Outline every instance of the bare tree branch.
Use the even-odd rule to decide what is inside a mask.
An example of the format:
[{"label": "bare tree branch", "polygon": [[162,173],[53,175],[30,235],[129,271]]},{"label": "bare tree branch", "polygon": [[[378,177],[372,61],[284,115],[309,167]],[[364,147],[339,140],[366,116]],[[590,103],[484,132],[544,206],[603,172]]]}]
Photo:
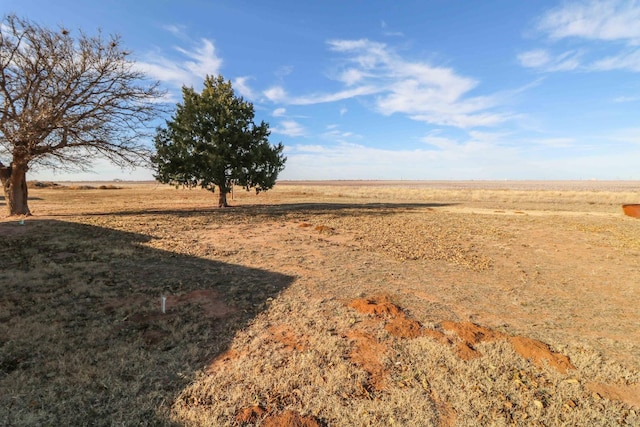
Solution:
[{"label": "bare tree branch", "polygon": [[0,146],[14,157],[12,162],[35,163],[52,167],[74,167],[85,168],[96,156],[103,156],[120,165],[137,165],[145,162],[150,155],[145,139],[153,133],[149,125],[163,107],[155,101],[163,95],[157,84],[147,82],[144,75],[136,70],[118,35],[104,38],[101,32],[92,38],[81,31],[75,40],[66,29],[55,31],[9,14],[0,29]]},{"label": "bare tree branch", "polygon": [[89,36],[80,31],[75,39],[67,29],[52,30],[9,14],[0,24],[0,156],[11,159],[8,167],[0,163],[0,177],[10,215],[29,215],[26,173],[32,165],[58,168],[87,170],[93,159],[103,156],[119,166],[148,164],[150,155],[151,122],[162,110],[162,105],[154,101],[164,96],[157,82],[148,82],[143,74],[136,69],[118,36]]}]

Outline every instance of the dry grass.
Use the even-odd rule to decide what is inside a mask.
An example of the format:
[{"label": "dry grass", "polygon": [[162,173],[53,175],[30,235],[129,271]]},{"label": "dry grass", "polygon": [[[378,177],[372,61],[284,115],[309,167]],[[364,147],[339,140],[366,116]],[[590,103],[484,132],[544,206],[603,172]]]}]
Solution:
[{"label": "dry grass", "polygon": [[[260,196],[237,191],[230,210],[213,209],[215,197],[203,191],[178,190],[153,184],[120,183],[114,191],[95,191],[102,183],[68,183],[66,192],[49,185],[30,189],[32,216],[22,225],[13,218],[0,223],[0,284],[0,425],[217,425],[278,423],[272,416],[298,414],[316,425],[640,425],[640,338],[637,334],[640,261],[640,220],[622,216],[620,204],[640,201],[640,193],[627,183],[524,183],[358,183],[285,183]],[[349,306],[352,299],[386,294],[406,321],[417,322],[419,332],[398,336],[393,321],[400,314],[365,314]],[[545,342],[553,352],[567,356],[574,368],[561,373],[546,360],[523,357],[510,342],[517,335]],[[447,322],[472,322],[492,331],[492,339],[469,343],[447,328]],[[160,296],[167,296],[168,312],[160,312]]]}]

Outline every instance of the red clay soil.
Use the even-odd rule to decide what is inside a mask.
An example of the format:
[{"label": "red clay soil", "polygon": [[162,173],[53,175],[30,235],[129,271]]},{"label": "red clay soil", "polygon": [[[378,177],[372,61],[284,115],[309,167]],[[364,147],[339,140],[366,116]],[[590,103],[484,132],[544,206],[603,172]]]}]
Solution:
[{"label": "red clay soil", "polygon": [[350,302],[348,306],[361,313],[390,318],[384,327],[390,335],[401,338],[415,338],[422,335],[422,328],[419,322],[410,318],[403,312],[401,308],[391,302],[390,297],[385,295],[381,295],[370,298],[356,299]]},{"label": "red clay soil", "polygon": [[262,427],[321,427],[320,423],[314,418],[310,416],[304,416],[292,411],[286,411],[280,414],[267,416],[261,424]]},{"label": "red clay soil", "polygon": [[575,369],[567,356],[557,353],[551,351],[547,344],[530,338],[518,336],[510,337],[504,334],[470,322],[459,322],[444,321],[440,323],[443,329],[453,331],[459,336],[462,341],[457,344],[456,349],[458,356],[465,360],[469,360],[481,356],[481,353],[476,350],[473,346],[481,342],[494,341],[500,339],[508,339],[515,351],[524,358],[531,361],[538,367],[543,367],[543,360],[546,360],[548,364],[562,373],[566,373],[567,369]]},{"label": "red clay soil", "polygon": [[347,338],[353,341],[353,347],[349,355],[350,360],[355,364],[361,367],[369,374],[369,384],[374,390],[379,391],[384,389],[388,373],[379,359],[387,352],[387,346],[379,342],[373,337],[365,332],[354,330],[347,333]]},{"label": "red clay soil", "polygon": [[285,411],[279,414],[265,416],[268,411],[258,406],[252,406],[254,407],[245,408],[239,411],[235,418],[236,424],[241,426],[247,424],[254,424],[262,419],[261,426],[264,427],[321,427],[320,423],[314,418],[310,416],[304,416],[292,411]]},{"label": "red clay soil", "polygon": [[356,299],[350,302],[348,306],[363,314],[370,314],[379,316],[394,317],[401,314],[401,310],[391,302],[389,297],[385,295],[381,295],[370,298]]},{"label": "red clay soil", "polygon": [[[545,343],[530,338],[517,336],[510,337],[500,332],[469,322],[442,321],[440,325],[443,329],[454,332],[460,339],[455,348],[457,355],[464,360],[470,360],[481,356],[480,352],[473,346],[477,344],[502,339],[507,339],[513,347],[516,352],[526,359],[532,361],[537,367],[543,367],[543,360],[560,372],[565,374],[568,369],[575,369],[568,357],[561,354],[552,352]],[[369,298],[355,299],[347,305],[361,313],[382,317],[391,318],[384,327],[391,335],[402,338],[415,338],[422,335],[431,336],[444,345],[452,342],[439,331],[428,329],[423,330],[420,324],[406,315],[399,307],[392,303],[390,297],[386,295],[382,295]]]},{"label": "red clay soil", "polygon": [[492,330],[470,322],[462,322],[442,321],[441,325],[443,329],[453,331],[465,342],[471,345],[477,344],[481,342],[492,341],[499,339],[504,338],[504,334]]},{"label": "red clay soil", "polygon": [[611,385],[600,383],[590,383],[585,386],[592,392],[596,393],[600,396],[606,398],[604,399],[621,401],[629,405],[637,410],[640,410],[640,384],[624,385]]},{"label": "red clay soil", "polygon": [[510,337],[509,340],[515,351],[524,358],[531,361],[537,366],[542,368],[544,366],[542,361],[546,360],[550,366],[556,368],[559,372],[564,373],[569,369],[576,369],[570,362],[567,356],[557,353],[552,352],[545,343],[526,337],[516,336],[514,337]]},{"label": "red clay soil", "polygon": [[404,316],[400,316],[392,319],[384,327],[387,332],[392,335],[401,338],[414,338],[418,337],[422,335],[422,328],[420,324],[416,320],[410,319]]},{"label": "red clay soil", "polygon": [[259,420],[263,418],[267,412],[266,410],[258,406],[254,406],[242,409],[236,414],[235,420],[238,425],[251,424],[255,424]]}]

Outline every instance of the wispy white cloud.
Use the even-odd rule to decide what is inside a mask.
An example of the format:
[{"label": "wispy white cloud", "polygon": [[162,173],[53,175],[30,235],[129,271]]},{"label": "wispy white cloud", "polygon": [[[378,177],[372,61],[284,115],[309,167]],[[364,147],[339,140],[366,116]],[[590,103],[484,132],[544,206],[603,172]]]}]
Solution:
[{"label": "wispy white cloud", "polygon": [[242,77],[236,77],[233,81],[233,85],[234,91],[236,91],[245,98],[252,99],[255,97],[255,94],[248,84],[248,81],[251,80],[251,77],[244,76]]},{"label": "wispy white cloud", "polygon": [[167,25],[163,25],[162,28],[167,31],[173,34],[174,36],[182,38],[186,37],[184,32],[185,28],[184,26],[178,25],[171,24]]},{"label": "wispy white cloud", "polygon": [[640,72],[640,49],[639,49],[622,52],[616,55],[606,57],[596,61],[591,65],[591,69],[599,71],[624,70]]},{"label": "wispy white cloud", "polygon": [[376,93],[380,91],[380,89],[372,86],[362,86],[333,93],[323,94],[313,94],[295,97],[289,96],[285,89],[280,86],[273,86],[262,93],[269,100],[273,102],[294,105],[309,105],[333,102],[352,98],[363,95],[368,95]]},{"label": "wispy white cloud", "polygon": [[173,55],[169,52],[152,52],[145,55],[136,62],[135,66],[150,77],[161,82],[177,88],[184,86],[196,86],[202,83],[207,75],[215,75],[219,73],[223,60],[217,56],[213,42],[203,38],[198,43],[194,43],[188,48],[178,46],[173,48]]},{"label": "wispy white cloud", "polygon": [[294,69],[293,66],[285,65],[278,68],[275,73],[278,78],[281,79],[292,73]]},{"label": "wispy white cloud", "polygon": [[277,103],[287,103],[288,96],[285,90],[280,86],[273,86],[263,91],[263,95],[270,101]]},{"label": "wispy white cloud", "polygon": [[596,40],[606,40],[610,41],[619,40],[634,44],[639,44],[640,40],[640,2],[636,0],[592,0],[584,2],[570,2],[564,3],[560,6],[549,11],[540,18],[536,27],[541,31],[548,34],[551,39],[558,39],[572,37]]},{"label": "wispy white cloud", "polygon": [[575,51],[570,51],[558,54],[553,54],[545,49],[536,49],[524,52],[523,52],[518,55],[518,59],[521,65],[528,68],[537,68],[548,72],[557,71],[568,71],[576,69],[580,67],[580,53]]},{"label": "wispy white cloud", "polygon": [[360,82],[367,77],[371,76],[370,74],[365,72],[362,70],[354,68],[349,68],[342,71],[338,77],[338,80],[344,83],[349,86],[353,85]]},{"label": "wispy white cloud", "polygon": [[344,131],[340,129],[338,125],[332,124],[326,127],[327,130],[321,135],[323,138],[333,143],[348,143],[352,139],[359,139],[362,137],[349,131]]},{"label": "wispy white cloud", "polygon": [[272,112],[272,116],[275,117],[281,117],[285,115],[286,113],[286,109],[284,108],[277,108]]},{"label": "wispy white cloud", "polygon": [[178,47],[174,48],[179,52],[182,53],[185,57],[191,59],[183,62],[183,66],[194,75],[203,79],[208,75],[213,75],[217,74],[222,63],[222,60],[216,55],[214,45],[212,41],[204,38],[200,40],[200,47],[196,46],[189,49]]},{"label": "wispy white cloud", "polygon": [[492,126],[510,119],[510,114],[494,112],[500,101],[495,96],[469,96],[470,92],[478,87],[479,82],[472,78],[461,75],[451,68],[435,66],[423,61],[410,61],[397,54],[394,49],[383,43],[362,39],[357,40],[329,40],[327,44],[330,50],[341,54],[343,69],[334,73],[334,79],[346,87],[332,93],[319,93],[300,96],[290,96],[282,86],[274,86],[264,91],[264,97],[273,102],[294,105],[308,105],[340,101],[360,97],[370,97],[371,104],[380,114],[389,115],[398,113],[407,115],[410,119],[441,125],[466,128],[480,126]]},{"label": "wispy white cloud", "polygon": [[[571,39],[572,44],[583,42],[580,51],[570,50],[554,54],[547,49],[534,49],[518,54],[518,60],[523,67],[539,69],[547,72],[576,70],[585,71],[600,71],[625,70],[640,73],[640,50],[635,47],[640,44],[640,0],[591,0],[582,2],[575,1],[567,2],[556,8],[549,10],[536,21],[535,29],[558,44],[564,39]],[[599,45],[588,45],[589,41],[599,41],[607,44],[609,54],[603,57]]]},{"label": "wispy white cloud", "polygon": [[280,134],[285,135],[291,137],[296,137],[305,136],[306,132],[305,128],[297,122],[292,120],[284,120],[279,123],[278,126],[271,128],[272,133]]},{"label": "wispy white cloud", "polygon": [[537,68],[541,68],[545,66],[551,62],[551,56],[547,50],[543,49],[536,49],[532,50],[518,54],[518,59],[521,64],[525,67]]},{"label": "wispy white cloud", "polygon": [[288,102],[295,105],[308,105],[334,102],[354,98],[360,96],[372,95],[381,92],[380,88],[373,86],[366,85],[364,86],[360,86],[355,88],[327,94],[313,94],[291,98]]}]

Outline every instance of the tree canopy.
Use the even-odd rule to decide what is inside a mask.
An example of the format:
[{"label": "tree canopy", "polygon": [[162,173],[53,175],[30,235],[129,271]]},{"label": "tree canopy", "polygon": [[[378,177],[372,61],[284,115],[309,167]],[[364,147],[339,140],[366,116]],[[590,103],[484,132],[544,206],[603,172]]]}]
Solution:
[{"label": "tree canopy", "polygon": [[213,192],[219,190],[219,207],[227,206],[226,196],[234,182],[248,190],[254,188],[257,193],[270,189],[274,186],[279,173],[283,170],[286,159],[282,154],[284,147],[280,142],[275,147],[269,143],[269,125],[263,121],[255,124],[253,104],[235,95],[231,83],[219,75],[206,77],[201,94],[190,87],[182,87],[183,101],[177,105],[175,113],[157,133],[155,140],[156,153],[152,158],[156,171],[156,179],[161,182],[190,187],[200,186]]},{"label": "tree canopy", "polygon": [[157,115],[161,107],[157,101],[163,94],[156,83],[147,81],[144,74],[138,70],[118,36],[89,36],[80,30],[75,38],[71,31],[64,28],[50,29],[13,15],[7,15],[0,24],[0,177],[10,215],[30,215],[27,200],[26,173],[32,165],[37,164],[52,168],[87,169],[96,157],[106,158],[121,166],[147,163],[150,152],[142,137],[150,135],[148,125]]}]

